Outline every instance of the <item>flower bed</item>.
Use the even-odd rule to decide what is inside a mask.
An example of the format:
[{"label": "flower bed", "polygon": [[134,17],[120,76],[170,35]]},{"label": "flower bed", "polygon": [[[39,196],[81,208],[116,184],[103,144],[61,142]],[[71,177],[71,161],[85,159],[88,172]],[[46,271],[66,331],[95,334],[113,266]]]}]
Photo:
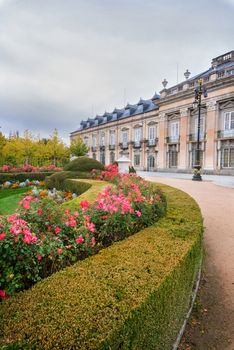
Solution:
[{"label": "flower bed", "polygon": [[165,199],[161,192],[155,189],[142,179],[133,175],[125,175],[120,177],[117,185],[114,190],[110,185],[104,189],[93,204],[87,201],[82,201],[76,211],[72,213],[68,209],[64,209],[48,198],[42,202],[32,196],[26,196],[20,203],[17,213],[9,217],[1,217],[0,222],[0,256],[1,276],[0,281],[1,299],[15,292],[29,287],[36,282],[60,269],[94,253],[102,247],[109,245],[114,241],[122,239],[138,231],[142,228],[149,225],[165,213]]},{"label": "flower bed", "polygon": [[134,349],[143,350],[147,349],[170,350],[182,325],[189,306],[190,298],[197,272],[200,266],[201,259],[202,217],[198,206],[193,199],[183,192],[166,186],[162,186],[164,192],[167,196],[168,204],[167,215],[158,221],[157,224],[145,229],[123,241],[114,244],[96,255],[65,269],[42,281],[29,290],[5,301],[0,308],[0,343],[4,349],[50,349],[58,350],[125,349]]},{"label": "flower bed", "polygon": [[33,180],[31,181],[27,179],[26,180],[21,182],[17,181],[7,181],[2,184],[0,184],[0,189],[4,190],[5,189],[11,189],[24,188],[34,186],[43,186],[45,185],[44,181]]},{"label": "flower bed", "polygon": [[42,172],[54,172],[61,171],[62,169],[55,166],[56,165],[51,165],[39,167],[37,167],[30,165],[25,165],[18,167],[17,167],[10,165],[2,165],[4,166],[0,167],[0,172],[12,173],[31,172],[35,173]]}]

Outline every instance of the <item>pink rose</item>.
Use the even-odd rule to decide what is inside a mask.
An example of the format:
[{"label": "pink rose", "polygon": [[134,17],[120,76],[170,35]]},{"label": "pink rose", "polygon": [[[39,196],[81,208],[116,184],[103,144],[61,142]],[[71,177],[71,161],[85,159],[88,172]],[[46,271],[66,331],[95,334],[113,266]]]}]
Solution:
[{"label": "pink rose", "polygon": [[60,233],[61,229],[58,227],[57,226],[54,230],[54,231],[56,234]]},{"label": "pink rose", "polygon": [[5,233],[1,233],[0,236],[0,240],[4,240],[6,235]]},{"label": "pink rose", "polygon": [[2,290],[0,290],[0,296],[2,299],[6,298],[6,292]]},{"label": "pink rose", "polygon": [[84,239],[82,235],[81,235],[76,239],[76,243],[79,244],[83,243],[84,241]]}]

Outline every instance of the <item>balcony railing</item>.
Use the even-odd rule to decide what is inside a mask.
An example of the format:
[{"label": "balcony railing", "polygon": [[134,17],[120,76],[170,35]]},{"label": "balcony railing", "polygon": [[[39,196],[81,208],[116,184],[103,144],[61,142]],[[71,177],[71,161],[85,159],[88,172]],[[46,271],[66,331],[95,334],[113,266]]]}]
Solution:
[{"label": "balcony railing", "polygon": [[96,152],[97,151],[97,147],[96,146],[92,146],[91,148],[92,152]]},{"label": "balcony railing", "polygon": [[221,130],[217,131],[217,138],[234,138],[234,129],[229,129],[231,130]]},{"label": "balcony railing", "polygon": [[129,143],[127,142],[121,142],[123,143],[119,143],[119,147],[124,150],[124,149],[128,149],[129,145]]},{"label": "balcony railing", "polygon": [[[192,133],[188,135],[188,140],[191,142],[196,142],[197,140],[197,133]],[[207,135],[203,132],[200,132],[200,141],[201,141],[205,140],[206,136]]]},{"label": "balcony railing", "polygon": [[179,143],[179,141],[180,137],[178,136],[169,136],[167,137],[166,138],[166,143]]},{"label": "balcony railing", "polygon": [[157,142],[158,142],[158,138],[154,138],[156,139],[151,139],[147,140],[147,146],[150,147],[156,146]]},{"label": "balcony railing", "polygon": [[105,145],[100,145],[100,148],[99,146],[100,151],[105,151]]},{"label": "balcony railing", "polygon": [[115,144],[110,144],[109,146],[109,150],[115,150]]},{"label": "balcony railing", "polygon": [[133,146],[133,148],[140,148],[141,146],[141,141],[134,141]]}]

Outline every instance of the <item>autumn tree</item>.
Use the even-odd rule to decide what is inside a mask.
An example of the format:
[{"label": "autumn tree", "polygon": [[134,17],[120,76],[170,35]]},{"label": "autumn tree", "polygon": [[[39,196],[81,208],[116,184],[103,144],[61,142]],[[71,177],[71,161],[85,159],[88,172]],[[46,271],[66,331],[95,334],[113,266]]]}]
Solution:
[{"label": "autumn tree", "polygon": [[49,139],[46,145],[46,150],[49,158],[50,158],[54,165],[56,165],[58,164],[58,160],[61,159],[68,158],[69,156],[69,150],[58,136],[58,131],[55,129],[53,133]]},{"label": "autumn tree", "polygon": [[71,141],[70,149],[71,155],[79,157],[79,156],[83,156],[87,154],[89,150],[85,143],[83,141],[80,137],[77,138]]},{"label": "autumn tree", "polygon": [[0,132],[0,164],[3,164],[3,149],[7,141],[4,135]]}]

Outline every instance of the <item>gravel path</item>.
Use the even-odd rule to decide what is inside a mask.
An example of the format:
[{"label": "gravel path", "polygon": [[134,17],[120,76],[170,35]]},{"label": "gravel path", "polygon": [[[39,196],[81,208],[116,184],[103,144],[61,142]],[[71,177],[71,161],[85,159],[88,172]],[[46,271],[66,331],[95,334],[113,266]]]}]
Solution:
[{"label": "gravel path", "polygon": [[218,186],[214,183],[205,181],[201,182],[195,182],[190,180],[159,177],[147,177],[148,180],[163,183],[180,189],[191,195],[198,203],[201,209],[204,219],[205,231],[204,237],[205,255],[203,271],[203,276],[199,296],[201,299],[202,309],[196,321],[190,322],[185,335],[184,345],[179,349],[216,350],[234,350],[234,189]]}]

